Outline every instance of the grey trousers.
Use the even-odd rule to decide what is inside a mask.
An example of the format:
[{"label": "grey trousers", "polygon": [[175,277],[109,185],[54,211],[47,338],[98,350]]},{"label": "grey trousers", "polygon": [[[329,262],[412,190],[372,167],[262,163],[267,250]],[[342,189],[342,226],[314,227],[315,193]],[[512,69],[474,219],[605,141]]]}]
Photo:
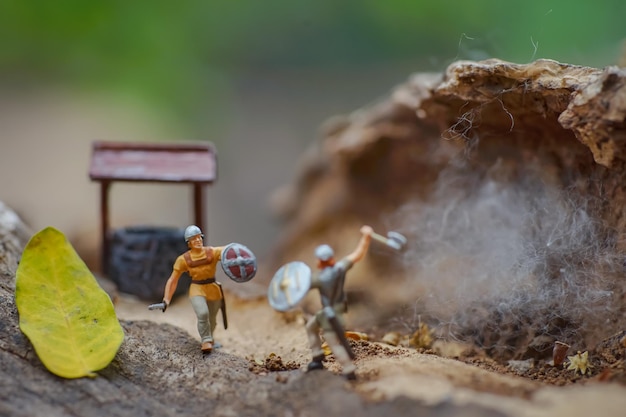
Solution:
[{"label": "grey trousers", "polygon": [[221,306],[222,300],[209,301],[201,296],[192,296],[190,300],[197,317],[197,327],[202,343],[207,342],[213,342],[213,333],[215,329],[217,321],[217,314]]},{"label": "grey trousers", "polygon": [[[324,338],[336,359],[342,365],[342,373],[347,374],[353,372],[356,368],[351,359],[348,353],[333,330],[324,313],[320,310],[317,314],[310,318],[306,325],[306,329],[313,358],[323,355],[322,342],[320,335],[320,329]],[[343,328],[345,324],[343,313],[336,311],[336,316]]]}]

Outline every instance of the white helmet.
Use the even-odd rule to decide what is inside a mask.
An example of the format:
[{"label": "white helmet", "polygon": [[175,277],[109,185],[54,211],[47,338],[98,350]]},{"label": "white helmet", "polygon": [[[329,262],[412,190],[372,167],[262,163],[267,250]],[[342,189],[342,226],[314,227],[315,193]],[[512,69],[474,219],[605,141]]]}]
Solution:
[{"label": "white helmet", "polygon": [[198,226],[194,225],[190,225],[185,229],[184,236],[185,242],[187,242],[193,237],[200,234],[203,239],[204,237],[201,230]]},{"label": "white helmet", "polygon": [[332,248],[328,245],[324,244],[319,246],[315,249],[315,255],[318,259],[322,261],[327,261],[334,257],[334,252]]}]

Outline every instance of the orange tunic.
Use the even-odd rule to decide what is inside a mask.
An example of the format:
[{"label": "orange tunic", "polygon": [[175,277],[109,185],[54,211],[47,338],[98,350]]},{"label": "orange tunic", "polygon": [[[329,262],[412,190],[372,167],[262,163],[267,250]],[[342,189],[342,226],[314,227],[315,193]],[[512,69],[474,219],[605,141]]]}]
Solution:
[{"label": "orange tunic", "polygon": [[[224,247],[204,247],[205,251],[201,256],[196,257],[191,255],[191,250],[180,256],[176,259],[173,269],[179,273],[188,272],[193,281],[198,281],[215,278],[217,262],[221,259],[221,254]],[[189,290],[189,297],[198,296],[202,296],[209,301],[213,301],[222,299],[220,288],[216,283],[204,284],[197,284],[191,283]],[[192,261],[192,267],[188,264],[185,258],[185,254],[189,254]],[[212,255],[210,260],[206,263],[207,255],[206,250]],[[201,263],[201,265],[193,266],[196,262]]]}]

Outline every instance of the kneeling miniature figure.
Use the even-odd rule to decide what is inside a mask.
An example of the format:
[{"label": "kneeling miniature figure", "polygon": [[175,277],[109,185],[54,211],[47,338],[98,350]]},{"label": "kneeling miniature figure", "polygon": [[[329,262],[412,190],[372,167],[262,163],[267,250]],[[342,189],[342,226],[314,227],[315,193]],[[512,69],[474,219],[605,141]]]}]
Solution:
[{"label": "kneeling miniature figure", "polygon": [[190,249],[176,259],[172,272],[166,283],[164,292],[163,303],[149,305],[150,310],[159,309],[165,312],[171,301],[181,276],[186,271],[192,278],[189,290],[189,298],[197,317],[197,326],[201,341],[201,350],[206,353],[210,353],[215,346],[214,333],[217,322],[217,313],[221,309],[224,328],[228,328],[225,299],[221,283],[215,280],[217,263],[220,263],[224,272],[228,277],[237,282],[246,282],[253,278],[257,269],[256,257],[248,248],[238,243],[232,243],[228,245],[219,247],[204,246],[203,240],[204,236],[199,227],[192,225],[185,229],[184,238]]},{"label": "kneeling miniature figure", "polygon": [[336,262],[333,249],[326,244],[316,247],[315,254],[318,261],[318,273],[312,274],[310,269],[304,262],[296,261],[282,266],[273,277],[268,290],[269,304],[278,311],[286,311],[295,307],[304,297],[309,290],[315,288],[319,291],[322,307],[306,324],[306,328],[313,359],[307,366],[308,371],[323,369],[324,352],[322,348],[322,336],[342,367],[342,373],[349,379],[355,379],[354,354],[345,335],[344,324],[344,315],[347,310],[347,302],[344,287],[346,273],[352,266],[363,258],[368,249],[372,237],[395,249],[400,249],[406,242],[403,236],[395,232],[387,238],[373,233],[372,227],[364,226],[360,229],[362,237],[353,252]]}]

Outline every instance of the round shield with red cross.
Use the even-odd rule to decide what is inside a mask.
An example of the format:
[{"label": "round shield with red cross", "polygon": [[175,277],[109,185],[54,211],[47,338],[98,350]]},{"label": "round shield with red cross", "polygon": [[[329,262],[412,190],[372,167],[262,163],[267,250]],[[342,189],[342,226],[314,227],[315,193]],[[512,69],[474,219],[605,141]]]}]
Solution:
[{"label": "round shield with red cross", "polygon": [[257,262],[256,257],[250,249],[243,245],[238,243],[231,243],[223,249],[221,256],[221,265],[223,270],[228,277],[234,281],[240,283],[249,281],[255,276],[257,269]]}]

